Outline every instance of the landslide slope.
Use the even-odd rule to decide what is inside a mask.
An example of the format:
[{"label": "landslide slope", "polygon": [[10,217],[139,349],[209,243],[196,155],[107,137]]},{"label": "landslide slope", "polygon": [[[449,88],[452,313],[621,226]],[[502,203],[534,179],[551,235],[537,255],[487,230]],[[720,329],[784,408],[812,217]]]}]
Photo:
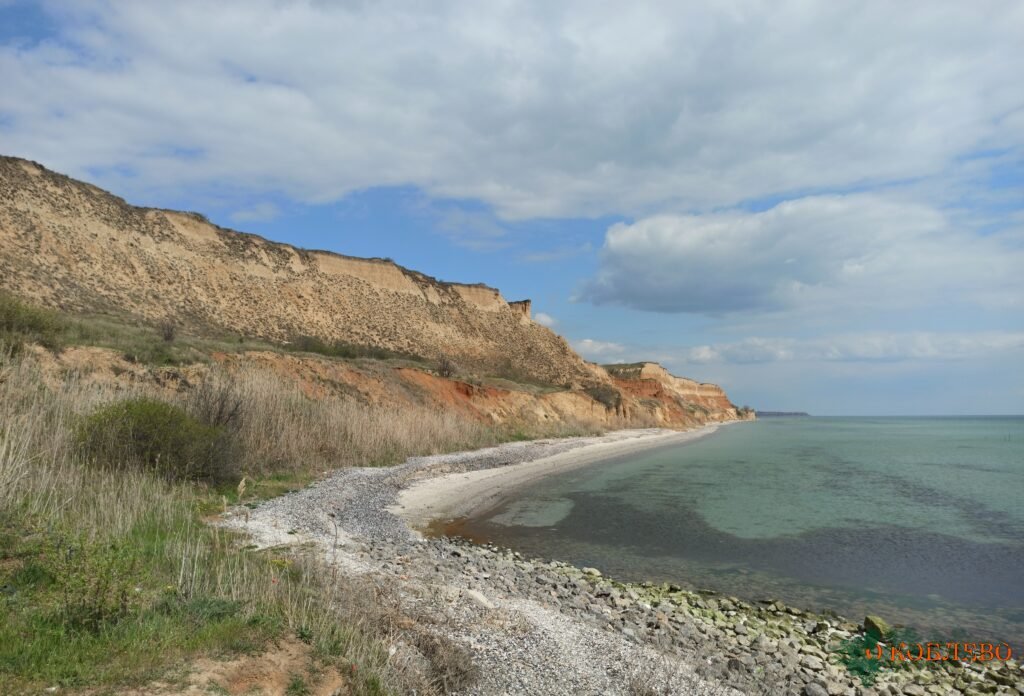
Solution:
[{"label": "landslide slope", "polygon": [[329,252],[304,250],[213,225],[197,214],[136,207],[98,188],[51,171],[34,162],[4,156],[0,160],[0,286],[48,306],[74,311],[125,313],[149,322],[170,320],[195,329],[211,328],[276,341],[288,341],[303,334],[327,341],[378,347],[436,360],[445,355],[464,368],[493,373],[509,373],[547,383],[573,386],[607,380],[606,376],[575,354],[565,340],[530,319],[528,302],[507,302],[495,288],[442,282],[383,259],[352,258]]}]

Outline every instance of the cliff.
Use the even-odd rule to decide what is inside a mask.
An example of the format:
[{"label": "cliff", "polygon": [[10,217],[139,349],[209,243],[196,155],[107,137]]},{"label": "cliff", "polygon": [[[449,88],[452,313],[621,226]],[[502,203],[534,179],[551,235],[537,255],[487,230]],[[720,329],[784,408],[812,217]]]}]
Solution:
[{"label": "cliff", "polygon": [[[739,415],[720,388],[672,376],[654,363],[614,367],[611,372],[581,359],[560,336],[532,321],[530,300],[508,302],[492,287],[443,282],[383,259],[354,258],[330,252],[305,250],[213,225],[199,214],[137,207],[94,186],[51,171],[35,162],[0,156],[0,287],[40,304],[73,312],[110,313],[151,324],[167,321],[194,332],[215,331],[286,343],[302,336],[420,356],[431,364],[448,357],[466,374],[501,376],[559,387],[542,394],[441,379],[419,369],[398,374],[401,381],[427,390],[437,402],[464,407],[489,420],[523,419],[541,422],[576,417],[596,420],[607,425],[660,425],[679,427],[735,418]],[[311,368],[300,358],[250,356],[251,360],[289,365],[297,379]]]},{"label": "cliff", "polygon": [[27,161],[6,157],[0,160],[0,269],[3,287],[47,305],[75,311],[121,311],[150,322],[171,319],[183,326],[218,329],[276,341],[287,341],[299,335],[312,335],[324,340],[379,347],[436,360],[444,354],[465,368],[498,373],[512,363],[525,377],[558,385],[594,381],[593,371],[557,334],[529,320],[529,302],[507,303],[498,290],[485,286],[441,282],[386,260],[354,258],[328,252],[304,250],[215,226],[196,214],[135,207],[110,194]]},{"label": "cliff", "polygon": [[754,418],[753,412],[739,412],[718,385],[698,382],[670,374],[663,366],[652,362],[628,364],[604,365],[605,369],[612,379],[613,383],[635,408],[642,408],[652,413],[659,424],[670,424],[695,419],[704,422],[717,422],[740,419],[749,420]]}]

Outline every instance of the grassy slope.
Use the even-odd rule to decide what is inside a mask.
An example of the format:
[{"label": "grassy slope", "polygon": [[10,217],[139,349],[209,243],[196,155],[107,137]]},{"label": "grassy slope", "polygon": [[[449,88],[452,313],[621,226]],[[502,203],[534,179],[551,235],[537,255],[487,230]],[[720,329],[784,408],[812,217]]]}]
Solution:
[{"label": "grassy slope", "polygon": [[[416,454],[480,447],[513,436],[459,416],[426,409],[374,409],[340,398],[309,400],[295,386],[266,373],[250,372],[230,377],[214,370],[202,386],[174,396],[136,385],[126,390],[85,384],[69,374],[58,387],[47,384],[25,343],[38,343],[54,350],[80,343],[113,348],[142,362],[162,364],[200,360],[212,350],[265,347],[237,340],[161,336],[161,328],[135,326],[109,318],[77,318],[35,308],[7,295],[0,296],[0,693],[18,693],[55,685],[109,689],[145,684],[198,657],[258,652],[282,638],[295,637],[311,646],[308,669],[293,680],[313,679],[328,666],[345,676],[353,693],[432,692],[457,683],[468,674],[454,647],[442,651],[382,594],[336,576],[298,552],[264,553],[252,551],[245,539],[202,523],[203,516],[223,506],[285,492],[335,465],[391,464]],[[130,447],[83,451],[80,436],[84,422],[107,404],[137,398],[165,400],[185,417],[219,430],[225,441],[205,481],[170,480],[142,467]],[[403,630],[407,644],[432,643],[426,652],[443,656],[427,672],[396,669],[388,665],[387,648]]]}]

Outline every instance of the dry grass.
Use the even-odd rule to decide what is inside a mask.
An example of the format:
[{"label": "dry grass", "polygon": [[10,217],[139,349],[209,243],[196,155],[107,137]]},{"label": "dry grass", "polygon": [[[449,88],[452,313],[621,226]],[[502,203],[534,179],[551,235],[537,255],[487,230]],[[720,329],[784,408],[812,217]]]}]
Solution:
[{"label": "dry grass", "polygon": [[211,411],[232,411],[237,404],[237,415],[230,420],[238,441],[241,470],[255,474],[263,474],[342,467],[393,464],[411,456],[480,447],[498,441],[499,432],[461,414],[413,406],[397,407],[369,406],[350,398],[332,397],[312,399],[303,394],[296,384],[272,373],[251,368],[232,375],[215,371],[208,376],[208,386],[195,390],[188,399],[190,411],[202,418]]},{"label": "dry grass", "polygon": [[[349,679],[353,693],[438,693],[447,684],[464,681],[468,672],[458,654],[430,641],[426,672],[412,663],[391,661],[387,649],[398,640],[415,646],[423,641],[389,589],[330,575],[315,561],[298,555],[254,553],[234,534],[202,524],[197,511],[211,494],[194,485],[169,483],[147,472],[83,461],[76,449],[74,433],[77,420],[106,403],[143,393],[82,385],[71,375],[58,389],[48,388],[30,358],[0,355],[0,586],[11,588],[0,603],[0,693],[17,693],[50,686],[106,686],[140,684],[198,656],[257,650],[268,640],[291,634],[314,646],[316,659],[332,664]],[[243,405],[222,424],[234,429],[240,459],[263,471],[328,462],[383,462],[414,453],[474,445],[494,438],[478,425],[443,414],[370,410],[342,400],[315,402],[283,384],[258,373],[244,373],[220,386],[223,392]],[[178,397],[189,409],[198,409],[195,395]]]}]

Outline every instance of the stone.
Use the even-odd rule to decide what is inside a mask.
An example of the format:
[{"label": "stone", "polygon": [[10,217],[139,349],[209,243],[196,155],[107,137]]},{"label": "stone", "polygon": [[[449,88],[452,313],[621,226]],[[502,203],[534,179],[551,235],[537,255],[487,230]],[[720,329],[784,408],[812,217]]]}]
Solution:
[{"label": "stone", "polygon": [[727,662],[727,669],[732,672],[742,673],[746,672],[746,667],[739,659],[735,658],[730,658]]},{"label": "stone", "polygon": [[882,640],[891,633],[892,629],[886,621],[880,617],[872,615],[867,615],[864,620],[864,629],[866,634],[873,637],[877,640]]},{"label": "stone", "polygon": [[820,671],[824,669],[825,665],[821,658],[811,654],[805,654],[800,661],[801,666],[814,671]]},{"label": "stone", "polygon": [[584,567],[580,570],[585,574],[594,577],[602,577],[602,573],[598,570],[594,568],[590,567]]},{"label": "stone", "polygon": [[988,675],[990,679],[998,684],[1006,686],[1015,686],[1019,680],[1012,675],[1008,674],[1003,674],[996,672],[992,672],[990,671]]},{"label": "stone", "polygon": [[800,661],[795,653],[786,653],[781,656],[780,661],[787,671],[792,672],[800,665]]},{"label": "stone", "polygon": [[815,681],[805,685],[801,693],[804,696],[829,696],[828,690],[823,686]]}]

